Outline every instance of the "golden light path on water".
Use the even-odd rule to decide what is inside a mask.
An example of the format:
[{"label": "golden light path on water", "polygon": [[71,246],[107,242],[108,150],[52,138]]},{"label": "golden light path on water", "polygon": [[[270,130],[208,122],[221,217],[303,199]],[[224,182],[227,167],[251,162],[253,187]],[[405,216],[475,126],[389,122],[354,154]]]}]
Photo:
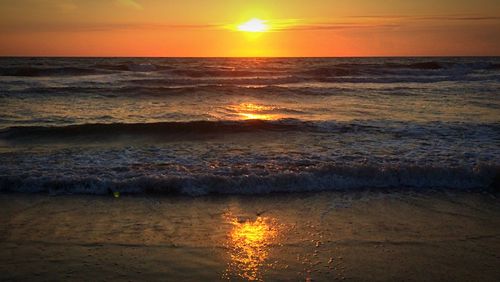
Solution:
[{"label": "golden light path on water", "polygon": [[223,277],[230,280],[234,277],[250,281],[262,281],[263,272],[268,264],[267,260],[269,257],[270,246],[274,243],[279,233],[279,227],[275,221],[266,217],[258,217],[254,220],[239,221],[238,219],[230,214],[226,214],[225,217],[232,227],[228,236],[227,246],[230,259]]},{"label": "golden light path on water", "polygon": [[242,119],[249,119],[272,120],[276,120],[282,117],[278,115],[269,113],[276,109],[272,106],[260,105],[252,103],[240,103],[242,104],[234,105],[229,107],[230,110],[235,112]]}]

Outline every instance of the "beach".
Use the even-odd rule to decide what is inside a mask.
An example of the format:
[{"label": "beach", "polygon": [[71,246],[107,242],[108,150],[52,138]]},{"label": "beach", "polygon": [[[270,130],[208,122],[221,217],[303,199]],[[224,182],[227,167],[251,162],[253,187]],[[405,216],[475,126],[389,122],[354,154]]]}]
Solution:
[{"label": "beach", "polygon": [[0,194],[0,281],[158,281],[334,281],[497,281],[500,276],[500,208],[497,195],[488,192],[416,191],[367,191],[288,194],[272,194],[264,196],[170,197],[126,196],[52,196],[33,194]]},{"label": "beach", "polygon": [[283,58],[40,58],[0,58],[0,246],[0,281],[379,281],[498,281],[500,277],[500,206],[497,201],[500,171],[499,57]]}]

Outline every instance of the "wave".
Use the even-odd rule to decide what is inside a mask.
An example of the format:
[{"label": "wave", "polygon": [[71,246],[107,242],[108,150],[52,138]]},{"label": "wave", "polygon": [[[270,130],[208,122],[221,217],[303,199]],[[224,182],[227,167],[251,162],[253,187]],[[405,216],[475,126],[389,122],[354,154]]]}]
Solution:
[{"label": "wave", "polygon": [[191,78],[241,78],[282,76],[311,77],[341,77],[396,74],[404,72],[409,75],[450,74],[470,73],[476,71],[498,71],[498,62],[481,60],[471,61],[460,61],[449,59],[432,60],[424,61],[412,59],[388,60],[382,60],[376,61],[368,59],[364,62],[344,62],[333,59],[325,59],[311,62],[291,59],[285,63],[280,63],[271,59],[264,60],[259,64],[255,64],[242,60],[231,61],[226,64],[213,64],[217,61],[207,60],[192,61],[187,59],[178,61],[167,60],[129,61],[115,61],[111,59],[93,60],[77,60],[73,62],[60,61],[60,66],[53,64],[56,60],[50,64],[37,64],[33,62],[25,63],[19,66],[9,66],[0,68],[0,76],[23,76],[27,77],[50,76],[79,76],[97,74],[105,74],[125,72],[143,72],[163,74],[172,78],[180,77]]},{"label": "wave", "polygon": [[44,67],[5,67],[0,69],[0,76],[30,77],[58,76],[77,76],[94,75],[110,73],[103,70],[95,69],[91,68],[73,67],[54,67],[50,68]]},{"label": "wave", "polygon": [[[446,67],[443,63],[435,61],[429,61],[427,62],[414,63],[406,64],[385,64],[385,67],[392,68],[404,68],[415,69],[432,70],[436,70],[441,69]],[[455,64],[452,64],[448,63],[448,66],[452,66]]]},{"label": "wave", "polygon": [[126,71],[131,72],[151,72],[171,69],[171,67],[148,63],[125,63],[121,64],[98,64],[79,67],[68,66],[54,67],[40,66],[4,67],[0,68],[0,76],[29,77],[63,76],[83,76],[92,75],[109,74]]},{"label": "wave", "polygon": [[[80,124],[61,126],[15,126],[0,130],[0,140],[13,142],[26,140],[38,142],[56,140],[86,138],[97,138],[102,141],[120,137],[118,136],[157,137],[179,135],[193,136],[198,135],[216,135],[267,132],[294,132],[301,133],[306,132],[332,134],[388,134],[397,138],[407,137],[413,138],[433,136],[437,138],[461,138],[465,135],[476,138],[497,139],[500,131],[500,124],[494,123],[434,122],[402,122],[382,120],[373,120],[369,121],[357,120],[345,122],[329,121],[311,121],[289,118],[270,120],[251,119],[247,120],[200,120],[180,122],[125,123],[106,123]],[[282,108],[275,111],[291,112],[293,109]]]},{"label": "wave", "polygon": [[114,64],[110,63],[100,63],[93,66],[95,68],[100,69],[120,71],[145,72],[151,72],[155,71],[168,70],[172,69],[172,67],[167,65],[162,64],[146,63],[137,63],[127,62],[125,63],[118,63]]},{"label": "wave", "polygon": [[[299,71],[299,74],[318,76],[336,77],[343,76],[353,76],[370,74],[375,75],[387,74],[390,71],[394,69],[399,70],[403,69],[412,70],[438,70],[446,68],[444,64],[436,61],[430,61],[428,62],[410,63],[406,64],[402,63],[385,63],[373,64],[367,63],[363,64],[359,63],[344,64],[335,64],[328,66],[319,67],[303,70],[305,71]],[[449,64],[449,66],[453,66],[453,64]]]},{"label": "wave", "polygon": [[180,76],[184,76],[196,78],[205,77],[237,77],[235,78],[242,77],[262,77],[271,76],[277,73],[270,71],[248,70],[231,70],[221,69],[217,70],[209,69],[177,69],[170,72],[174,74]]},{"label": "wave", "polygon": [[[382,93],[397,95],[410,95],[401,90],[405,90],[420,87],[424,88],[433,83],[446,82],[478,82],[493,83],[500,82],[500,75],[474,76],[411,76],[399,74],[401,75],[344,77],[300,77],[296,76],[280,77],[244,78],[222,79],[214,78],[197,80],[193,78],[164,78],[130,79],[123,82],[111,83],[80,84],[76,83],[54,86],[42,86],[35,84],[24,87],[12,86],[12,89],[3,91],[0,85],[0,97],[18,97],[33,96],[38,97],[42,96],[93,95],[105,97],[137,97],[150,96],[157,97],[179,95],[191,95],[195,92],[201,95],[223,95],[242,94],[256,96],[278,96],[282,95],[327,96],[346,95],[364,89],[366,94],[374,95]],[[372,89],[366,88],[357,88],[350,85],[341,84],[366,84],[382,84],[385,88],[376,87]],[[418,83],[421,85],[399,86],[391,86],[391,83]],[[475,88],[473,91],[494,92],[491,87]],[[414,90],[411,95],[418,95]]]},{"label": "wave", "polygon": [[[272,85],[248,84],[243,85],[233,84],[199,84],[194,82],[191,84],[182,84],[183,82],[176,82],[171,85],[161,86],[161,82],[156,81],[149,84],[145,80],[139,85],[122,86],[117,87],[81,86],[49,87],[35,87],[15,91],[11,90],[4,93],[0,93],[0,97],[9,97],[16,98],[30,96],[39,97],[42,95],[45,97],[70,96],[80,96],[91,95],[94,97],[117,98],[124,97],[134,98],[151,97],[163,97],[191,95],[195,93],[199,95],[224,95],[243,94],[255,96],[267,96],[271,95],[276,96],[289,94],[306,95],[337,95],[339,92],[326,91],[322,89],[315,91],[312,89],[298,89],[298,86],[284,86]],[[334,89],[332,86],[326,90]]]},{"label": "wave", "polygon": [[489,65],[489,68],[495,70],[500,70],[500,63],[493,63]]},{"label": "wave", "polygon": [[282,131],[297,130],[299,126],[305,125],[299,121],[288,119],[274,121],[253,120],[237,121],[200,121],[178,122],[138,123],[84,124],[54,127],[46,126],[35,126],[11,127],[0,131],[0,139],[9,140],[11,141],[21,139],[38,139],[76,138],[84,136],[108,136],[111,138],[121,135],[160,136],[166,136],[174,134],[220,134],[250,132],[265,131]]},{"label": "wave", "polygon": [[[299,77],[304,76],[341,77],[367,75],[375,75],[396,74],[405,71],[410,75],[427,74],[431,74],[441,70],[442,72],[449,71],[455,72],[460,71],[482,70],[495,69],[495,64],[491,63],[479,63],[461,64],[452,62],[430,61],[423,62],[401,63],[329,63],[329,64],[310,67],[301,65],[276,68],[271,70],[261,67],[253,69],[214,69],[208,68],[186,69],[174,69],[170,72],[176,75],[195,78],[208,77],[232,77],[236,78],[247,77],[266,77],[279,74]],[[415,71],[435,71],[431,73],[419,73]]]},{"label": "wave", "polygon": [[399,166],[370,166],[366,165],[346,166],[325,165],[319,167],[300,170],[293,172],[283,172],[260,175],[253,174],[245,175],[232,175],[199,174],[171,175],[159,174],[148,175],[147,171],[143,171],[140,176],[127,177],[121,174],[115,178],[91,176],[67,176],[63,175],[45,176],[0,176],[0,191],[7,192],[22,192],[64,194],[93,194],[100,195],[115,191],[134,194],[152,193],[167,194],[179,194],[193,196],[199,196],[213,194],[264,194],[280,192],[354,191],[361,189],[394,189],[398,190],[413,189],[450,189],[455,190],[478,189],[498,189],[500,182],[500,167],[496,165],[485,165],[472,168],[458,167],[453,168],[445,167]]}]

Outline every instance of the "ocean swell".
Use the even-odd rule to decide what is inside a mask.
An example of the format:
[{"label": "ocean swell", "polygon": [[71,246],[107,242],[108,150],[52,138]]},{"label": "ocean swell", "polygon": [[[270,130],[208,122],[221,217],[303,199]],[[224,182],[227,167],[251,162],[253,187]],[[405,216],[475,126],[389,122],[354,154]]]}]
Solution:
[{"label": "ocean swell", "polygon": [[67,137],[74,138],[86,136],[106,136],[129,135],[157,135],[188,134],[223,134],[264,131],[284,131],[297,130],[299,126],[303,126],[307,123],[289,119],[285,120],[273,121],[254,120],[232,121],[200,121],[178,122],[138,123],[85,124],[54,127],[48,126],[35,126],[13,127],[0,131],[0,139],[9,140],[42,138],[62,138]]},{"label": "ocean swell", "polygon": [[277,75],[282,76],[307,77],[311,78],[318,77],[341,77],[397,74],[401,72],[417,76],[434,74],[449,75],[498,70],[498,62],[458,62],[452,58],[443,58],[434,60],[408,60],[386,59],[379,62],[373,61],[360,62],[354,58],[352,63],[334,59],[312,65],[299,59],[291,59],[289,63],[285,64],[273,59],[261,59],[260,64],[240,64],[229,60],[218,65],[214,65],[209,61],[202,60],[198,62],[189,59],[179,60],[168,59],[124,61],[120,60],[77,60],[70,65],[62,58],[60,67],[44,63],[38,63],[33,62],[29,65],[7,65],[0,68],[0,76],[40,77],[47,76],[81,76],[97,74],[109,74],[139,72],[152,73],[173,78],[250,78],[254,77],[269,78]]},{"label": "ocean swell", "polygon": [[[141,137],[151,136],[155,137],[178,135],[221,135],[245,133],[255,133],[290,132],[298,134],[306,133],[327,134],[370,134],[374,136],[382,134],[396,138],[426,139],[430,137],[448,139],[462,139],[466,136],[470,139],[498,140],[500,131],[500,124],[492,123],[438,122],[399,122],[383,120],[376,120],[368,121],[358,120],[342,122],[334,121],[313,121],[285,118],[286,119],[268,120],[251,119],[245,120],[200,120],[180,122],[125,123],[109,123],[79,124],[63,126],[15,126],[0,130],[0,140],[11,142],[27,140],[35,142],[58,140],[94,138],[101,141],[116,138],[121,135]],[[277,112],[290,112],[292,109],[278,108]]]},{"label": "ocean swell", "polygon": [[91,75],[104,74],[109,73],[108,71],[90,68],[78,67],[14,67],[9,68],[0,68],[0,76],[28,77],[33,77],[56,76],[80,76]]}]

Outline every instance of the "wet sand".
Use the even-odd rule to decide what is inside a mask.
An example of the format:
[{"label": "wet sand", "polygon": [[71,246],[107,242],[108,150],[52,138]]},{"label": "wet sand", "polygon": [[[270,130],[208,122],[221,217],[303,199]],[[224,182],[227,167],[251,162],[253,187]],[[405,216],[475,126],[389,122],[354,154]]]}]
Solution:
[{"label": "wet sand", "polygon": [[55,196],[20,194],[0,194],[0,281],[215,281],[219,280],[294,281],[306,280],[321,281],[343,280],[360,281],[498,281],[500,276],[500,205],[497,196],[488,193],[414,192],[385,193],[364,191],[356,193],[334,193],[271,195],[256,197],[227,196],[194,198],[176,197],[141,197],[123,196],[119,198],[90,196]]}]

